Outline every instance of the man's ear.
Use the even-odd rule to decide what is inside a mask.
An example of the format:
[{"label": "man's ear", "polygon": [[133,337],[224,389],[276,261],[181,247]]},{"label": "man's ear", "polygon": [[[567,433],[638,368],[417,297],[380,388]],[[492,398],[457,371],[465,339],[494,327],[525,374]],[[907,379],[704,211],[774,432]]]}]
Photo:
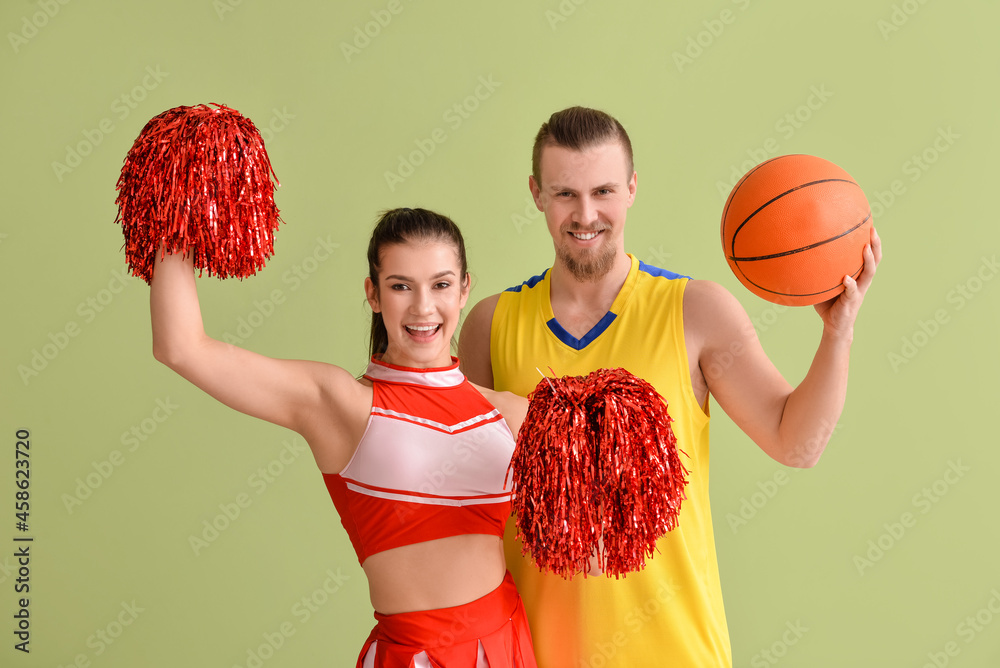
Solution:
[{"label": "man's ear", "polygon": [[365,277],[364,287],[367,301],[372,309],[373,313],[379,313],[380,311],[379,297],[377,288],[371,280],[370,277]]},{"label": "man's ear", "polygon": [[537,209],[544,212],[544,209],[540,199],[541,195],[541,186],[535,179],[533,175],[529,175],[529,189]]}]

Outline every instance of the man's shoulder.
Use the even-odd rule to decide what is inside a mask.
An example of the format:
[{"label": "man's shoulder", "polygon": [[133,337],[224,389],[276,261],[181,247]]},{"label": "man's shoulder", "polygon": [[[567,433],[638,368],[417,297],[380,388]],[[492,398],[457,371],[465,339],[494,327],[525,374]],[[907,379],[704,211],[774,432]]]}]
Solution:
[{"label": "man's shoulder", "polygon": [[463,330],[469,326],[488,329],[497,311],[502,299],[508,299],[506,309],[514,303],[509,300],[516,300],[520,297],[534,296],[537,289],[543,288],[551,270],[547,268],[539,274],[531,277],[524,281],[507,288],[500,292],[484,298],[477,302],[469,312],[464,321]]},{"label": "man's shoulder", "polygon": [[690,276],[673,270],[653,265],[636,258],[637,270],[624,289],[630,295],[630,300],[637,299],[646,307],[659,306],[669,303],[680,303],[684,298],[687,284],[695,282]]},{"label": "man's shoulder", "polygon": [[493,386],[492,364],[490,359],[491,331],[494,311],[500,295],[495,294],[481,300],[475,304],[463,321],[459,334],[458,353],[462,370],[472,382],[488,388]]},{"label": "man's shoulder", "polygon": [[657,278],[662,278],[670,280],[683,279],[691,280],[691,277],[671,270],[660,267],[644,261],[636,257],[639,272],[646,275]]},{"label": "man's shoulder", "polygon": [[548,278],[550,270],[548,268],[539,274],[535,275],[520,283],[504,289],[504,293],[519,293],[524,291],[533,289]]},{"label": "man's shoulder", "polygon": [[720,306],[725,304],[738,303],[733,295],[722,285],[711,280],[697,279],[689,279],[685,285],[685,302],[689,302],[693,305],[703,305],[707,307]]},{"label": "man's shoulder", "polygon": [[708,280],[689,280],[685,286],[683,301],[683,314],[686,331],[705,333],[727,331],[745,319],[745,312],[741,304],[730,291],[718,283]]},{"label": "man's shoulder", "polygon": [[500,298],[503,293],[497,293],[482,299],[473,306],[464,320],[463,326],[463,330],[470,325],[478,325],[489,324]]}]

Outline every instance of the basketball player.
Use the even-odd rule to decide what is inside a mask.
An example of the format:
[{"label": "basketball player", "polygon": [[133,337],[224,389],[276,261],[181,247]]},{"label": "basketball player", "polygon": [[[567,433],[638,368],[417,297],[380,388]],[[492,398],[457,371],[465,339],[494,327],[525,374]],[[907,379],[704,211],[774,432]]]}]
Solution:
[{"label": "basketball player", "polygon": [[637,184],[629,138],[619,122],[601,111],[576,107],[554,113],[536,135],[529,186],[537,208],[544,213],[555,251],[553,267],[504,292],[484,299],[470,312],[461,332],[459,354],[467,378],[480,385],[525,395],[539,382],[537,369],[552,368],[557,375],[582,375],[601,367],[623,367],[652,383],[666,400],[690,481],[677,528],[658,541],[658,553],[639,571],[620,580],[578,576],[570,580],[544,573],[520,557],[520,546],[508,541],[507,560],[527,609],[539,665],[545,668],[668,666],[675,668],[731,667],[732,659],[718,571],[709,502],[709,395],[772,458],[791,467],[811,467],[818,461],[844,406],[854,322],[881,258],[881,244],[874,230],[864,252],[864,269],[856,281],[846,276],[842,295],[814,307],[824,323],[819,345],[806,377],[794,389],[769,361],[742,306],[724,287],[645,264],[624,250],[625,215],[635,200]]}]

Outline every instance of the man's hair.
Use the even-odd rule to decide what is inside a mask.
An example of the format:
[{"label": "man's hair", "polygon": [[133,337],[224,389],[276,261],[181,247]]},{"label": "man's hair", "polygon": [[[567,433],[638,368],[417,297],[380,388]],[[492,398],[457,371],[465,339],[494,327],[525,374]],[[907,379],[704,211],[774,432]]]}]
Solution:
[{"label": "man's hair", "polygon": [[627,165],[627,178],[630,178],[634,169],[631,143],[627,133],[619,121],[605,112],[589,108],[576,106],[553,113],[547,122],[542,124],[535,138],[532,157],[532,171],[536,183],[541,184],[540,165],[542,149],[547,146],[560,146],[570,149],[580,151],[608,142],[615,141],[621,145],[625,153]]}]

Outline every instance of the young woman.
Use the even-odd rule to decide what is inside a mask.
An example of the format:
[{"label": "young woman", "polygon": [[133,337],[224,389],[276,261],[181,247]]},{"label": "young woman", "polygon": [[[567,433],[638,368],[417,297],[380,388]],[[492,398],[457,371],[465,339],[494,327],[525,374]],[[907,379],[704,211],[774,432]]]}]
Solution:
[{"label": "young woman", "polygon": [[505,566],[502,538],[510,504],[510,488],[504,483],[517,432],[528,406],[523,398],[476,387],[467,382],[450,353],[451,341],[470,290],[462,233],[449,218],[420,208],[388,211],[376,225],[368,249],[369,273],[364,289],[373,312],[371,362],[360,380],[342,368],[327,363],[272,359],[210,338],[204,332],[191,260],[174,254],[158,263],[150,286],[154,357],[217,399],[238,411],[296,430],[307,440],[366,574],[377,623],[359,657],[357,667],[392,666],[535,666],[530,634],[519,597]]}]

